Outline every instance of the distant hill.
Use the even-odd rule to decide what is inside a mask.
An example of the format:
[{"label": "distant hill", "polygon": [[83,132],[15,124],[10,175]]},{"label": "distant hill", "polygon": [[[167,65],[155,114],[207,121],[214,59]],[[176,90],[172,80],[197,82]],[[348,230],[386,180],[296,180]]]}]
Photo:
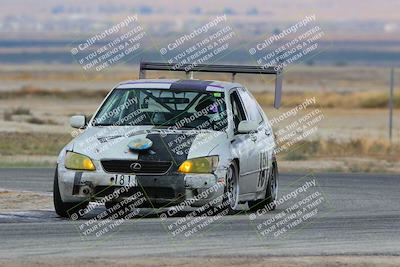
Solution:
[{"label": "distant hill", "polygon": [[[128,63],[136,64],[141,57],[148,59],[160,59],[159,49],[180,36],[187,34],[209,22],[214,18],[225,14],[227,18],[226,24],[234,30],[235,34],[228,52],[218,60],[226,62],[250,62],[255,59],[249,56],[248,49],[256,44],[302,20],[306,16],[315,15],[316,19],[314,23],[322,29],[324,34],[319,43],[317,55],[298,62],[303,64],[354,65],[379,65],[398,66],[400,61],[400,0],[377,1],[373,0],[305,0],[300,1],[286,0],[255,0],[251,1],[215,0],[190,1],[184,0],[165,1],[131,0],[94,0],[90,1],[70,0],[2,0],[0,4],[0,63],[28,63],[35,62],[58,63],[76,63],[70,52],[74,45],[119,23],[129,16],[138,15],[139,20],[137,24],[142,26],[146,32],[146,39],[141,48],[141,55],[133,58]],[[102,43],[100,42],[94,47],[99,48]],[[285,41],[291,40],[288,36]]]},{"label": "distant hill", "polygon": [[365,36],[377,36],[385,39],[396,38],[400,32],[400,1],[396,0],[377,1],[373,0],[308,0],[297,1],[289,0],[255,0],[251,1],[211,0],[196,1],[178,0],[169,1],[125,0],[94,0],[90,1],[68,0],[2,0],[0,11],[0,32],[6,32],[12,34],[34,36],[40,35],[75,34],[94,32],[120,20],[130,14],[139,14],[142,23],[152,29],[156,35],[171,31],[179,32],[219,14],[227,14],[231,23],[239,26],[243,32],[256,29],[261,34],[266,29],[283,27],[300,19],[306,15],[316,14],[319,23],[324,25],[330,32],[332,38],[339,36],[352,39],[361,38]]}]

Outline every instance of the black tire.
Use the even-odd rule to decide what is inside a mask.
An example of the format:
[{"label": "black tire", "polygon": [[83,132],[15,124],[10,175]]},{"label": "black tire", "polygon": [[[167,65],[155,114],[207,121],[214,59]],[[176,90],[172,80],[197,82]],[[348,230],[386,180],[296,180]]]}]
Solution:
[{"label": "black tire", "polygon": [[[106,202],[104,203],[107,210],[107,214],[105,218],[106,219],[116,216],[116,218],[121,218],[119,214],[118,216],[118,211],[122,209],[124,209],[123,208],[119,202]],[[118,207],[117,205],[118,203]]]},{"label": "black tire", "polygon": [[278,186],[278,168],[276,160],[275,159],[272,165],[272,171],[268,180],[268,185],[267,183],[265,198],[263,199],[253,201],[249,201],[248,204],[251,211],[256,211],[265,207],[269,207],[268,208],[269,211],[275,210],[276,206],[274,202],[277,198]]},{"label": "black tire", "polygon": [[79,210],[84,209],[88,206],[88,202],[65,202],[62,200],[59,188],[58,179],[58,175],[57,166],[56,168],[54,177],[53,190],[53,200],[56,214],[60,216],[60,217],[69,218],[78,219],[80,218],[79,214]]},{"label": "black tire", "polygon": [[114,205],[118,204],[115,202],[106,202],[104,203],[107,210],[108,209],[112,209],[110,208],[114,207]]}]

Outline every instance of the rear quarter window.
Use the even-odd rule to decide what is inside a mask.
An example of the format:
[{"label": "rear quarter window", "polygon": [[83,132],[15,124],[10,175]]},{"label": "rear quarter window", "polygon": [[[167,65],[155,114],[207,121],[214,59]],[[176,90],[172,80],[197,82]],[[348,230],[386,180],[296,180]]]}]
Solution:
[{"label": "rear quarter window", "polygon": [[261,112],[258,104],[254,98],[245,90],[240,90],[240,95],[244,104],[246,110],[250,120],[255,121],[260,124],[263,122],[263,117],[261,114]]}]

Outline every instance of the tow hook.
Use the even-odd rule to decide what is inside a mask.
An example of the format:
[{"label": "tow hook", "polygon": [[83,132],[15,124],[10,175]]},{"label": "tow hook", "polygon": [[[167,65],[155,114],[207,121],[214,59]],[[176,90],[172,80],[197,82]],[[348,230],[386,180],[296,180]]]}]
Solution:
[{"label": "tow hook", "polygon": [[87,182],[87,180],[81,188],[83,194],[86,195],[92,195],[94,191],[93,189],[94,187],[92,183],[91,182]]}]

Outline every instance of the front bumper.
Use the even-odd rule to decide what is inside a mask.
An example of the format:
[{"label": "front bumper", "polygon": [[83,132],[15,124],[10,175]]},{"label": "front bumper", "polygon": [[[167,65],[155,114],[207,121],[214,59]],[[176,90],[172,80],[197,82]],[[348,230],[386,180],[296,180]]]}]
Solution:
[{"label": "front bumper", "polygon": [[[138,186],[130,187],[129,190],[115,197],[114,191],[122,187],[118,186],[114,186],[110,178],[116,174],[106,172],[99,168],[95,171],[80,171],[70,170],[59,164],[58,171],[58,177],[61,196],[64,202],[103,201],[111,199],[116,202],[128,198],[138,192],[141,192],[146,199],[144,206],[155,207],[171,206],[184,203],[190,206],[202,206],[223,195],[226,170],[222,169],[217,171],[213,174],[184,174],[178,173],[163,175],[135,175]],[[218,205],[220,202],[214,201],[214,205]]]}]

